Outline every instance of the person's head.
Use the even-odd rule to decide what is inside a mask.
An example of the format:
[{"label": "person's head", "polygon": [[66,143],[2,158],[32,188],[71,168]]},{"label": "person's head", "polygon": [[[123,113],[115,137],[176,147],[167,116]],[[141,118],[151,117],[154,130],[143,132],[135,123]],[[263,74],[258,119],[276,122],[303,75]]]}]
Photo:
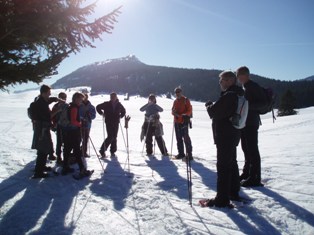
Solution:
[{"label": "person's head", "polygon": [[178,99],[182,97],[182,88],[180,87],[176,87],[174,91],[176,96]]},{"label": "person's head", "polygon": [[117,94],[114,92],[113,91],[110,95],[110,101],[113,102],[117,101],[118,97],[117,99]]},{"label": "person's head", "polygon": [[156,104],[157,103],[156,98],[157,97],[153,94],[150,94],[148,99],[150,103],[151,102]]},{"label": "person's head", "polygon": [[230,87],[236,84],[236,75],[231,71],[223,71],[223,72],[219,74],[219,83],[222,91],[225,91]]},{"label": "person's head", "polygon": [[79,92],[77,92],[73,94],[72,98],[72,102],[77,105],[80,106],[84,98],[85,97],[83,93]]},{"label": "person's head", "polygon": [[62,92],[61,91],[58,95],[58,98],[63,100],[66,101],[67,97],[66,93]]},{"label": "person's head", "polygon": [[87,104],[89,97],[87,93],[82,93],[84,94],[84,98],[83,102],[86,102]]},{"label": "person's head", "polygon": [[241,84],[244,84],[249,81],[250,77],[250,72],[248,68],[249,67],[243,66],[241,67],[239,67],[236,72],[237,79],[238,79]]},{"label": "person's head", "polygon": [[40,89],[40,95],[47,99],[48,99],[51,94],[51,87],[47,85],[42,85]]}]

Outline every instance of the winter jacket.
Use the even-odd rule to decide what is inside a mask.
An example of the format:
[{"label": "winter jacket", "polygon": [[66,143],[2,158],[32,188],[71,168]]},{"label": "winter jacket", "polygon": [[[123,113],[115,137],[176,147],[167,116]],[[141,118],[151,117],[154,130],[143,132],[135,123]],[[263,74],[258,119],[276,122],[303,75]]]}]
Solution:
[{"label": "winter jacket", "polygon": [[80,109],[80,116],[83,118],[84,122],[84,126],[85,128],[90,129],[91,127],[92,120],[95,119],[96,115],[96,110],[94,106],[89,102],[91,101],[87,101],[86,103],[84,102],[81,104]]},{"label": "winter jacket", "polygon": [[145,117],[150,117],[150,116],[158,114],[158,112],[163,112],[163,108],[162,108],[156,104],[154,103],[148,102],[150,103],[145,104],[144,106],[140,108],[140,111],[145,111]]},{"label": "winter jacket", "polygon": [[120,120],[121,117],[122,119],[125,115],[126,111],[122,104],[117,100],[114,104],[110,101],[105,102],[96,106],[96,109],[99,114],[104,116],[105,118],[105,122],[108,124],[119,124]]},{"label": "winter jacket", "polygon": [[51,112],[49,106],[50,103],[57,101],[57,98],[53,97],[49,98],[47,102],[42,96],[38,96],[40,97],[35,101],[36,103],[36,118],[33,122],[33,126],[34,130],[33,139],[31,148],[36,149],[41,152],[47,154],[52,152],[53,151],[53,147],[51,138],[50,129],[52,125],[51,122]]},{"label": "winter jacket", "polygon": [[193,116],[192,115],[192,106],[188,98],[187,98],[183,96],[179,99],[177,99],[174,101],[172,109],[173,113],[175,113],[178,115],[174,115],[174,119],[175,123],[179,123],[182,124],[184,123],[184,119],[183,116],[185,115],[189,117]]},{"label": "winter jacket", "polygon": [[82,117],[80,115],[80,110],[79,112],[80,107],[74,103],[70,103],[69,107],[70,123],[70,129],[78,129],[82,126],[82,122],[81,121]]},{"label": "winter jacket", "polygon": [[257,126],[257,128],[260,124],[260,119],[259,110],[264,107],[264,106],[267,101],[265,100],[265,96],[260,86],[255,82],[251,80],[248,81],[248,82],[244,84],[245,96],[249,103],[249,109],[247,118],[246,122],[246,126]]},{"label": "winter jacket", "polygon": [[224,142],[229,142],[237,145],[239,141],[240,137],[240,132],[238,129],[234,128],[230,120],[231,116],[236,112],[238,101],[238,95],[243,95],[244,93],[243,89],[239,87],[234,85],[234,86],[229,87],[226,91],[222,92],[220,98],[213,104],[207,107],[207,111],[209,115],[212,120],[212,127],[214,140],[215,144],[220,144]]}]

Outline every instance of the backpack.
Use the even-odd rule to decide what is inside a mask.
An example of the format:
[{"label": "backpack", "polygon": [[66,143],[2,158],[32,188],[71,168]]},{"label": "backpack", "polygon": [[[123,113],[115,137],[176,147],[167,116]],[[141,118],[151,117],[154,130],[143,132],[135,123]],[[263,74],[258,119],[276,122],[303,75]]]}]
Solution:
[{"label": "backpack", "polygon": [[70,126],[70,111],[69,106],[70,105],[67,104],[63,105],[62,110],[60,113],[60,114],[58,118],[58,125],[60,125],[62,127],[66,127]]},{"label": "backpack", "polygon": [[261,87],[261,89],[264,95],[264,100],[266,101],[263,107],[259,110],[259,114],[263,115],[264,114],[269,113],[267,112],[272,112],[273,121],[273,123],[276,119],[273,108],[276,99],[276,95],[274,93],[272,88],[267,88]]},{"label": "backpack", "polygon": [[275,98],[276,98],[274,93],[272,89],[273,88],[267,88],[261,87],[261,89],[264,95],[264,100],[266,101],[263,107],[259,110],[259,114],[261,114],[262,115],[272,111],[275,102]]},{"label": "backpack", "polygon": [[36,97],[33,102],[31,102],[29,107],[27,109],[27,113],[28,117],[32,120],[36,120],[38,115],[37,112],[37,107],[36,103],[37,105],[36,101],[38,100],[38,97]]},{"label": "backpack", "polygon": [[230,120],[233,126],[237,129],[241,129],[245,127],[249,108],[248,101],[244,96],[239,96],[238,94],[238,101],[236,113],[231,116]]}]

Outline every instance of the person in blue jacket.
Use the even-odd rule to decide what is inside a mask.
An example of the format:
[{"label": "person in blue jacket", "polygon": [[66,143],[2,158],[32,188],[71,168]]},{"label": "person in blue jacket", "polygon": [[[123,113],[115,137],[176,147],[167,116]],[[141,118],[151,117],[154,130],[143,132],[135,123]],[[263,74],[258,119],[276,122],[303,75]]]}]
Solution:
[{"label": "person in blue jacket", "polygon": [[81,105],[80,106],[80,116],[82,119],[82,125],[81,129],[82,137],[82,147],[81,145],[82,155],[84,157],[90,157],[87,153],[87,148],[89,139],[92,120],[94,120],[96,116],[96,110],[94,106],[91,103],[88,98],[89,98],[88,94],[83,94],[86,96],[85,97]]}]

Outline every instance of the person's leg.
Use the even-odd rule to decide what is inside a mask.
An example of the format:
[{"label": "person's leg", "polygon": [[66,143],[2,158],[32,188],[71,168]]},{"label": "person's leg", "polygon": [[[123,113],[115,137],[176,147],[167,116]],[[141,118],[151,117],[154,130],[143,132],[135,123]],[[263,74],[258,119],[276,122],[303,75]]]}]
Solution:
[{"label": "person's leg", "polygon": [[163,155],[167,155],[168,153],[164,140],[162,136],[155,136],[156,141],[159,148],[162,154]]},{"label": "person's leg", "polygon": [[258,146],[258,127],[252,126],[247,126],[246,129],[248,147],[248,151],[250,156],[250,166],[249,177],[242,184],[242,186],[260,186],[261,184],[261,160],[259,151]]},{"label": "person's leg", "polygon": [[61,159],[59,158],[61,158],[61,154],[62,150],[61,152],[62,143],[61,128],[58,124],[56,130],[56,152],[57,158]]},{"label": "person's leg", "polygon": [[179,158],[183,158],[185,156],[184,149],[183,139],[182,126],[181,124],[175,123],[175,131],[177,143],[178,155]]},{"label": "person's leg", "polygon": [[112,155],[116,153],[115,152],[117,151],[117,139],[119,128],[119,123],[115,124],[114,124],[112,128],[112,132],[111,137],[112,135],[111,142],[110,151]]},{"label": "person's leg", "polygon": [[153,154],[153,140],[154,126],[153,128],[152,124],[148,124],[147,127],[146,138],[145,136],[146,151],[147,155],[149,155]]},{"label": "person's leg", "polygon": [[188,126],[184,126],[183,130],[182,128],[183,134],[183,136],[186,149],[186,152],[189,157],[192,157],[192,144],[189,134],[189,128]]},{"label": "person's leg", "polygon": [[224,143],[218,143],[217,145],[216,143],[217,151],[217,193],[215,198],[215,202],[217,206],[227,206],[230,202],[229,195],[230,191],[231,175],[232,157],[233,149],[234,148],[229,145]]},{"label": "person's leg", "polygon": [[249,137],[247,131],[247,127],[246,127],[241,130],[241,145],[244,156],[244,160],[245,160],[242,173],[240,176],[240,180],[243,180],[248,178],[249,177],[250,167],[250,157],[249,150],[248,145],[249,147],[248,139]]},{"label": "person's leg", "polygon": [[42,152],[38,150],[37,153],[36,163],[35,168],[35,172],[34,177],[39,177],[43,176],[43,175],[45,168],[48,154]]},{"label": "person's leg", "polygon": [[230,190],[229,195],[231,199],[237,200],[239,197],[240,185],[239,170],[237,160],[237,151],[236,146],[235,146],[232,151],[232,157],[230,173],[231,172],[230,176],[231,178]]},{"label": "person's leg", "polygon": [[80,172],[85,171],[85,167],[83,163],[82,157],[82,153],[80,149],[81,137],[81,132],[78,128],[78,130],[75,130],[71,131],[71,136],[73,147],[73,154],[75,158],[76,159],[79,166]]}]

